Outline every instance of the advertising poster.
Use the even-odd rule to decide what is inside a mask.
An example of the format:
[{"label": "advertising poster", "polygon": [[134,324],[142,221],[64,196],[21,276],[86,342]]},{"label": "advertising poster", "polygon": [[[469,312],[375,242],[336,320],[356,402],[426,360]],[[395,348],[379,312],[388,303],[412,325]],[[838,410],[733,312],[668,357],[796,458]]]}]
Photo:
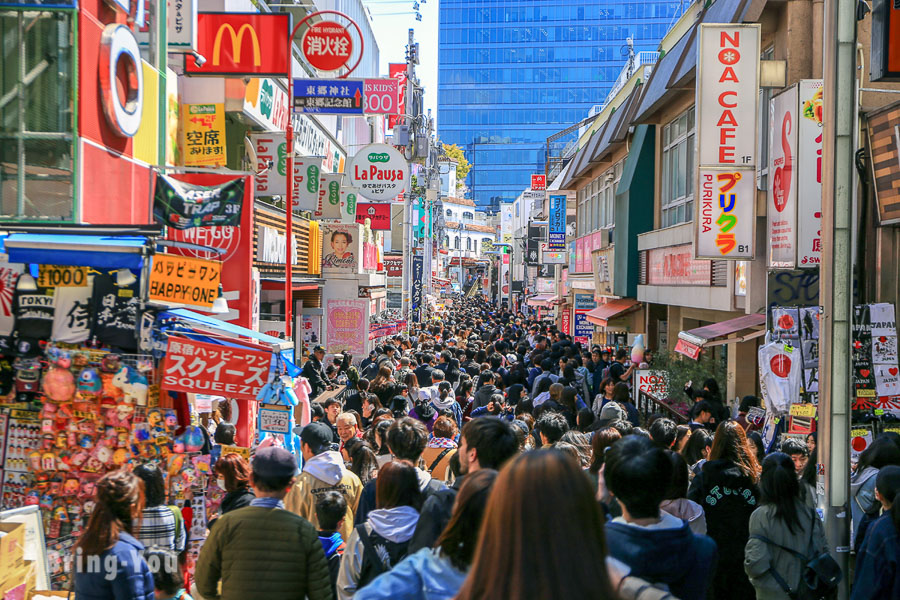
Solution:
[{"label": "advertising poster", "polygon": [[823,80],[800,80],[799,85],[798,144],[798,163],[797,268],[809,268],[819,265],[821,258],[821,223],[823,112]]},{"label": "advertising poster", "polygon": [[566,204],[567,200],[565,195],[550,195],[549,200],[550,204],[549,219],[549,226],[548,249],[554,251],[565,250],[566,236]]},{"label": "advertising poster", "polygon": [[788,269],[795,268],[797,253],[797,173],[794,167],[797,158],[798,92],[797,86],[793,86],[770,100],[769,161],[769,181],[767,195],[767,221],[768,267]]},{"label": "advertising poster", "polygon": [[245,187],[247,178],[241,177],[214,185],[199,185],[190,183],[157,173],[154,197],[154,217],[158,223],[180,230],[208,226],[215,227],[240,225]]},{"label": "advertising poster", "polygon": [[367,309],[369,300],[361,299],[346,300],[328,299],[327,304],[326,353],[331,354],[349,352],[355,356],[364,356],[368,334]]},{"label": "advertising poster", "polygon": [[333,224],[321,224],[323,238],[322,263],[322,273],[358,273],[361,257],[361,234],[360,229],[357,225]]},{"label": "advertising poster", "polygon": [[387,203],[358,203],[356,211],[356,222],[364,226],[366,218],[370,220],[370,226],[372,230],[379,231],[389,231],[391,228],[391,204]]},{"label": "advertising poster", "polygon": [[303,344],[307,350],[321,343],[321,329],[322,317],[318,315],[303,314],[302,318]]},{"label": "advertising poster", "polygon": [[223,102],[212,104],[183,104],[184,160],[184,166],[190,166],[218,167],[226,165],[225,126],[225,112]]}]

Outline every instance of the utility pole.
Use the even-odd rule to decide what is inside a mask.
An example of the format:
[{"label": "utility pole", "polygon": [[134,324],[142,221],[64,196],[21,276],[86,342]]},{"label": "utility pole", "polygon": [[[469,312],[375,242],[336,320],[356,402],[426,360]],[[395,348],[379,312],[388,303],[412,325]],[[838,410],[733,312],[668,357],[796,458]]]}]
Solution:
[{"label": "utility pole", "polygon": [[[413,225],[413,191],[411,187],[404,197],[403,226],[403,275],[402,314],[408,321],[412,323],[411,304],[412,282],[412,258],[414,246]],[[405,115],[403,115],[403,122],[408,128],[408,132],[412,132],[414,125],[414,96],[415,66],[414,29],[409,29],[408,33],[406,82],[405,95]],[[412,139],[410,134],[405,154],[408,159],[413,155],[409,148],[409,143]],[[411,164],[407,176],[407,182],[411,181],[412,168]]]},{"label": "utility pole", "polygon": [[837,597],[849,597],[850,510],[849,505],[849,434],[851,422],[851,324],[853,304],[853,272],[851,230],[855,192],[854,156],[857,120],[856,41],[856,2],[852,0],[833,0],[824,4],[824,71],[823,166],[822,205],[822,258],[820,277],[820,295],[823,306],[820,334],[819,460],[824,469],[825,500],[824,504],[825,532],[829,545],[844,574]]}]

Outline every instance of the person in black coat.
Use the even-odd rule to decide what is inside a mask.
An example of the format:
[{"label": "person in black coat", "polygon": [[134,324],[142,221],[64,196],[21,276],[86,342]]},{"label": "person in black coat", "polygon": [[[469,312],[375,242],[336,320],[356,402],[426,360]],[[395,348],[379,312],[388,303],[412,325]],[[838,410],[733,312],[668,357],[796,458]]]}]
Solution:
[{"label": "person in black coat", "polygon": [[[217,475],[217,485],[227,492],[219,508],[219,516],[240,508],[249,506],[255,495],[249,484],[250,467],[246,459],[237,454],[230,453],[218,458],[212,471]],[[208,529],[212,528],[217,519],[212,519],[208,525]]]},{"label": "person in black coat", "polygon": [[749,536],[749,523],[751,514],[759,505],[759,496],[758,486],[760,468],[755,452],[747,439],[743,429],[736,421],[726,421],[718,426],[708,460],[695,477],[688,492],[688,498],[699,504],[706,515],[708,534],[718,545],[719,563],[714,578],[710,597],[734,600],[756,600],[755,591],[744,570],[744,552]]},{"label": "person in black coat", "polygon": [[417,378],[420,388],[428,387],[432,385],[432,373],[434,369],[433,364],[435,360],[434,355],[430,354],[425,354],[421,365],[416,368],[414,372]]},{"label": "person in black coat", "polygon": [[307,379],[312,389],[310,396],[311,400],[317,397],[322,393],[333,388],[333,383],[324,371],[322,361],[325,355],[325,349],[321,346],[315,346],[314,350],[309,359],[304,365],[301,375]]}]

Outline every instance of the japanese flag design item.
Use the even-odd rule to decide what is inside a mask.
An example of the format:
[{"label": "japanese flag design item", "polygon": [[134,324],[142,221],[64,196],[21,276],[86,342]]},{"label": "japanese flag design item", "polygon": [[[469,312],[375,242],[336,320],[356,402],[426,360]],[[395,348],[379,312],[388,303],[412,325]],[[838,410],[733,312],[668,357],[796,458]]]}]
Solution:
[{"label": "japanese flag design item", "polygon": [[791,404],[800,400],[800,391],[803,369],[799,350],[781,341],[777,341],[760,347],[758,351],[758,358],[761,392],[769,410],[776,413],[787,412]]}]

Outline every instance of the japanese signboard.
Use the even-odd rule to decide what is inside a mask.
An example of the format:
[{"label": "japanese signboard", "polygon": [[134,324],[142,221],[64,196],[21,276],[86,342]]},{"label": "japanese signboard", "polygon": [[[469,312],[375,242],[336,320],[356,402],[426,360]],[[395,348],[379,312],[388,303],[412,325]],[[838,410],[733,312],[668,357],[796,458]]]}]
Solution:
[{"label": "japanese signboard", "polygon": [[339,23],[331,21],[324,21],[313,24],[304,34],[301,45],[303,53],[310,65],[322,71],[334,71],[345,65],[350,59],[353,49],[353,41],[347,28]]},{"label": "japanese signboard", "polygon": [[321,214],[319,186],[324,165],[322,157],[302,157],[294,159],[294,176],[292,188],[293,204],[295,210],[303,210]]},{"label": "japanese signboard", "polygon": [[221,273],[221,263],[213,261],[170,254],[157,253],[153,257],[149,285],[149,299],[164,302],[210,307],[218,296]]},{"label": "japanese signboard", "polygon": [[565,309],[561,311],[560,320],[560,330],[563,334],[570,335],[571,333],[571,309]]},{"label": "japanese signboard", "polygon": [[691,244],[682,245],[651,249],[646,251],[647,270],[647,285],[709,286],[711,281],[712,265],[711,261],[694,259]]},{"label": "japanese signboard", "polygon": [[38,287],[84,287],[88,285],[88,268],[84,267],[53,265],[40,265],[37,283]]},{"label": "japanese signboard", "polygon": [[363,225],[366,219],[370,219],[370,225],[372,230],[391,230],[391,205],[388,203],[357,203],[356,222]]},{"label": "japanese signboard", "polygon": [[294,425],[291,420],[291,416],[292,408],[285,405],[269,404],[261,403],[258,410],[259,426],[260,433],[290,434]]},{"label": "japanese signboard", "polygon": [[819,264],[821,259],[821,220],[822,200],[823,80],[801,80],[798,85],[799,91],[797,162],[798,171],[797,176],[797,228],[797,268],[810,268]]},{"label": "japanese signboard", "polygon": [[413,316],[413,321],[416,322],[419,320],[419,313],[424,303],[424,297],[423,280],[424,270],[423,257],[420,255],[415,255],[412,259],[411,288],[412,286],[411,301],[411,309]]},{"label": "japanese signboard", "polygon": [[167,0],[167,52],[190,52],[197,49],[197,0]]},{"label": "japanese signboard", "polygon": [[597,305],[592,294],[576,293],[574,296],[574,307],[576,311],[581,310],[588,311],[594,309]]},{"label": "japanese signboard", "polygon": [[235,226],[240,225],[246,180],[242,176],[221,184],[208,186],[192,184],[158,173],[156,179],[153,213],[157,222],[176,229],[185,229],[204,226]]},{"label": "japanese signboard", "polygon": [[364,79],[364,112],[367,114],[376,114],[395,115],[398,113],[400,104],[400,85],[398,80],[389,78],[383,79]]},{"label": "japanese signboard", "polygon": [[614,252],[614,247],[611,246],[603,249],[594,251],[592,256],[593,264],[593,270],[595,289],[595,296],[608,296],[613,294]]},{"label": "japanese signboard", "polygon": [[549,226],[548,249],[552,251],[556,251],[565,250],[566,236],[566,204],[567,200],[565,195],[550,195]]},{"label": "japanese signboard", "polygon": [[342,224],[324,223],[320,225],[323,237],[322,262],[322,273],[357,273],[362,259],[362,241],[361,228],[355,224]]},{"label": "japanese signboard", "polygon": [[538,174],[531,174],[531,190],[536,191],[541,191],[546,190],[546,175]]},{"label": "japanese signboard", "polygon": [[388,129],[393,129],[397,124],[401,122],[402,116],[405,112],[405,101],[407,81],[407,65],[404,63],[391,63],[389,66],[389,77],[398,81],[399,91],[398,114],[389,116],[387,122]]},{"label": "japanese signboard", "polygon": [[540,294],[552,293],[554,290],[555,280],[548,278],[539,277],[536,279],[535,288],[537,293]]},{"label": "japanese signboard", "polygon": [[[254,197],[266,197],[276,195],[284,195],[286,191],[287,155],[285,133],[250,133],[250,138],[260,164],[267,164],[270,160],[273,166],[260,172],[254,176]],[[295,164],[295,173],[297,169]]]},{"label": "japanese signboard", "polygon": [[336,220],[340,220],[341,216],[340,197],[341,185],[344,175],[341,173],[326,173],[319,176],[319,209],[313,215],[325,219]]},{"label": "japanese signboard", "polygon": [[558,264],[563,265],[567,264],[568,258],[568,254],[565,250],[565,246],[562,251],[551,251],[547,249],[548,244],[542,242],[540,245],[540,260],[541,264],[550,265]]},{"label": "japanese signboard", "polygon": [[699,258],[724,259],[752,259],[754,250],[756,199],[756,170],[753,166],[721,168],[713,167],[698,167],[698,180],[699,199],[698,206],[699,218],[696,225],[695,256]]},{"label": "japanese signboard", "polygon": [[342,186],[340,191],[341,205],[341,222],[349,224],[356,222],[356,208],[359,191],[357,188]]},{"label": "japanese signboard", "polygon": [[767,194],[767,217],[768,267],[790,269],[796,264],[797,248],[797,173],[793,166],[797,158],[798,92],[797,86],[793,86],[770,100],[769,163],[769,182]]},{"label": "japanese signboard", "polygon": [[290,62],[288,38],[291,14],[285,13],[256,13],[204,12],[197,15],[197,53],[207,59],[201,66],[192,54],[185,57],[185,72],[190,75],[267,75],[283,77],[288,75]]},{"label": "japanese signboard", "polygon": [[365,347],[368,337],[368,319],[366,314],[369,301],[357,299],[350,300],[328,299],[327,306],[326,352],[330,354],[349,352],[355,356],[365,356]]},{"label": "japanese signboard", "polygon": [[654,370],[637,370],[635,373],[636,386],[639,391],[658,400],[665,400],[668,396],[668,377],[666,371]]},{"label": "japanese signboard", "polygon": [[233,398],[256,400],[259,391],[269,381],[272,356],[270,352],[235,346],[224,346],[171,336],[168,342],[160,386],[162,390],[212,394]]},{"label": "japanese signboard", "polygon": [[696,116],[697,164],[701,166],[752,166],[756,164],[757,144],[757,101],[759,88],[760,24],[700,24],[697,73],[699,78],[696,88]]},{"label": "japanese signboard", "polygon": [[300,113],[360,115],[364,115],[363,94],[363,80],[337,79],[332,80],[318,79],[295,79],[293,83],[293,105],[294,111]]},{"label": "japanese signboard", "polygon": [[358,188],[361,195],[371,200],[379,200],[388,201],[407,191],[407,186],[409,166],[405,158],[392,146],[385,144],[372,144],[362,148],[347,164],[346,172],[351,186]]},{"label": "japanese signboard", "polygon": [[384,254],[383,263],[385,267],[387,277],[402,277],[403,265],[403,258],[402,254]]},{"label": "japanese signboard", "polygon": [[216,167],[225,166],[226,162],[225,129],[225,118],[224,104],[183,104],[183,153],[185,166],[207,166]]},{"label": "japanese signboard", "polygon": [[730,24],[704,24],[700,25],[696,93],[697,165],[695,189],[699,195],[694,214],[694,258],[744,260],[753,258],[755,245],[755,184],[757,112],[760,30],[757,24],[738,25]]}]

